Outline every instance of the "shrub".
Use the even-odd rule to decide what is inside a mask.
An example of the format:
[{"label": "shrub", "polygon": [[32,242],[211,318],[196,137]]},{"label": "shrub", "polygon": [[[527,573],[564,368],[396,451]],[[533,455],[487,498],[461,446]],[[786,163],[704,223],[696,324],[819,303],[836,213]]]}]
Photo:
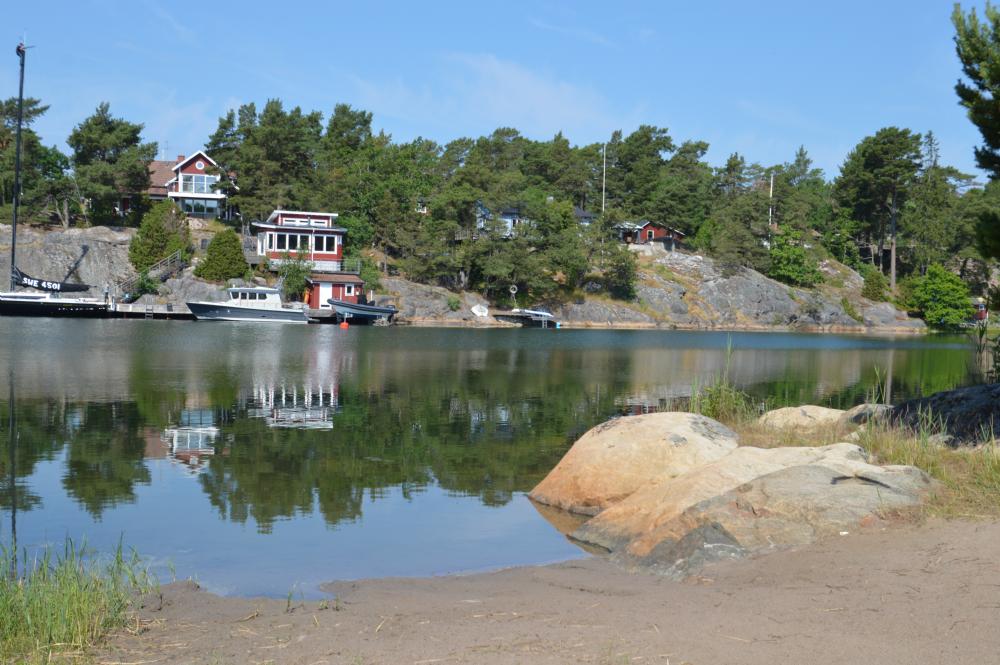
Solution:
[{"label": "shrub", "polygon": [[861,294],[865,298],[877,302],[882,302],[886,300],[886,293],[888,285],[885,277],[879,269],[867,263],[862,270],[864,281]]},{"label": "shrub", "polygon": [[307,286],[307,281],[314,265],[306,260],[304,253],[300,252],[294,256],[286,252],[277,271],[282,281],[282,292],[285,300],[301,301]]},{"label": "shrub", "polygon": [[855,308],[851,302],[844,296],[841,300],[841,305],[846,315],[858,322],[863,324],[863,318]]},{"label": "shrub", "polygon": [[923,315],[925,322],[930,326],[941,329],[954,329],[969,321],[973,313],[968,286],[958,277],[938,264],[931,264],[922,279],[916,284],[913,294],[913,303]]},{"label": "shrub", "polygon": [[212,281],[222,281],[243,276],[247,273],[248,265],[243,254],[242,243],[237,233],[231,229],[225,229],[214,236],[207,247],[205,259],[195,268],[195,275],[201,278]]},{"label": "shrub", "polygon": [[638,274],[636,261],[631,251],[624,248],[616,247],[608,260],[605,272],[605,284],[610,293],[615,297],[626,300],[634,300],[636,296],[635,286]]},{"label": "shrub", "polygon": [[770,258],[768,276],[779,281],[796,286],[811,287],[822,281],[822,275],[815,260],[807,253],[805,248],[800,244],[800,234],[789,231],[784,231],[773,236],[769,253]]},{"label": "shrub", "polygon": [[138,272],[146,271],[157,262],[175,252],[180,250],[184,259],[190,258],[191,245],[189,228],[186,220],[177,207],[170,201],[163,201],[153,206],[143,217],[139,228],[129,245],[129,260]]},{"label": "shrub", "polygon": [[459,310],[461,306],[461,301],[459,297],[455,295],[449,295],[447,299],[447,305],[450,311],[454,312]]}]

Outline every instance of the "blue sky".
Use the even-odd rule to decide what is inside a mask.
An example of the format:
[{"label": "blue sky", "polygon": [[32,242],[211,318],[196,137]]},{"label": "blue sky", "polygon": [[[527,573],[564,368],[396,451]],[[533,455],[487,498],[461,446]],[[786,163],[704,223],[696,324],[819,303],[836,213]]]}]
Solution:
[{"label": "blue sky", "polygon": [[560,129],[576,144],[603,141],[615,128],[628,132],[643,123],[667,127],[675,140],[700,139],[710,143],[709,162],[719,164],[734,150],[766,165],[790,160],[800,144],[832,178],[847,153],[863,137],[888,124],[936,132],[944,161],[976,174],[972,152],[980,137],[956,102],[953,87],[960,73],[952,39],[951,0],[881,0],[829,2],[561,2],[331,2],[175,2],[87,0],[61,2],[10,0],[0,32],[0,97],[16,96],[16,44],[24,32],[35,49],[29,50],[26,92],[52,106],[36,127],[47,143],[62,145],[70,131],[104,99],[115,114],[145,125],[144,136],[171,157],[200,148],[227,108],[273,98],[327,115],[338,101],[373,111],[375,125],[402,141],[423,136],[439,141],[488,133],[499,126],[514,126],[530,138],[547,139]]}]

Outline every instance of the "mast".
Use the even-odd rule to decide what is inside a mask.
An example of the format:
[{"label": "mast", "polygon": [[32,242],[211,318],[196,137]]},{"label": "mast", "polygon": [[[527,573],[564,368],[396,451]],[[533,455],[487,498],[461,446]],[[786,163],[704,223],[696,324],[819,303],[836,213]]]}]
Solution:
[{"label": "mast", "polygon": [[10,289],[14,292],[16,285],[14,275],[16,256],[16,236],[19,204],[21,195],[20,188],[21,153],[23,113],[24,72],[26,47],[22,41],[17,45],[16,50],[20,63],[19,89],[15,149],[15,172],[13,198],[12,229]]}]

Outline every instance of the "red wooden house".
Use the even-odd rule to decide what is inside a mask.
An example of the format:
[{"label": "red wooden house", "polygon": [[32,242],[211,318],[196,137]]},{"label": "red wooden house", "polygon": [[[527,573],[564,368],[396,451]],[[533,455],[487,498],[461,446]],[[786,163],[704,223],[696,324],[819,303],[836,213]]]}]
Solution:
[{"label": "red wooden house", "polygon": [[644,220],[636,222],[622,222],[616,225],[615,228],[621,241],[628,244],[646,244],[654,242],[660,242],[672,249],[684,241],[685,234],[680,231],[649,220]]},{"label": "red wooden house", "polygon": [[327,300],[332,299],[353,303],[364,302],[364,282],[358,275],[345,273],[331,274],[324,274],[314,273],[307,280],[309,286],[306,296],[305,301],[311,309],[332,309]]},{"label": "red wooden house", "polygon": [[265,222],[254,222],[253,226],[257,228],[257,254],[274,266],[280,265],[288,255],[293,257],[300,256],[312,263],[315,273],[334,273],[343,271],[343,238],[346,230],[335,225],[338,215],[334,213],[274,210]]}]

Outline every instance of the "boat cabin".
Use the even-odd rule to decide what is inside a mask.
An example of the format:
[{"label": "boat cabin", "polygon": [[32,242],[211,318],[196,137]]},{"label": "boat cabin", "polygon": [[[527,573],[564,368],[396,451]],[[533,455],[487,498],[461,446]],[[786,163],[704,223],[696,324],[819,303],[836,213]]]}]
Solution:
[{"label": "boat cabin", "polygon": [[343,240],[346,229],[336,226],[337,213],[276,210],[263,222],[254,222],[253,226],[257,228],[257,254],[273,266],[281,264],[287,256],[301,256],[313,264],[313,270],[318,273],[335,273],[344,270],[343,253]]},{"label": "boat cabin", "polygon": [[236,305],[257,308],[267,308],[282,309],[282,302],[279,290],[274,288],[260,287],[235,287],[228,289],[231,305]]},{"label": "boat cabin", "polygon": [[350,274],[324,274],[314,273],[307,280],[308,285],[306,301],[310,309],[324,309],[328,310],[332,308],[327,300],[331,299],[354,303],[364,302],[364,281],[356,275]]}]

